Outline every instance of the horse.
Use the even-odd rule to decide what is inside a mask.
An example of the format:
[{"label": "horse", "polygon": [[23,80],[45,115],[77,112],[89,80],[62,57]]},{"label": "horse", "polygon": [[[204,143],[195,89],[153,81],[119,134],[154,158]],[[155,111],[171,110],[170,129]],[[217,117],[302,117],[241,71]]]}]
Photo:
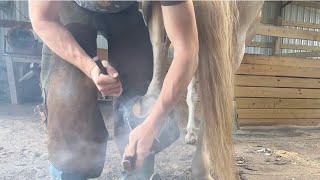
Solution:
[{"label": "horse", "polygon": [[[260,23],[261,15],[261,11],[264,1],[253,2],[247,3],[249,2],[237,1],[237,5],[239,12],[239,30],[237,30],[236,35],[238,46],[235,47],[238,48],[236,56],[235,72],[239,68],[245,52],[245,45],[249,44],[255,36],[257,27]],[[186,100],[188,107],[188,121],[186,129],[187,133],[185,137],[185,142],[188,144],[194,144],[197,140],[197,135],[196,133],[197,129],[195,123],[195,115],[196,107],[198,100],[197,88],[198,76],[195,76],[190,83],[188,87],[187,95]],[[233,123],[234,129],[237,129],[238,124],[234,119]],[[157,75],[154,76],[157,77]]]},{"label": "horse", "polygon": [[[189,114],[186,139],[187,142],[194,142],[196,138],[194,118],[195,107],[198,97],[196,89],[196,81],[199,80],[199,93],[202,118],[197,146],[191,165],[192,175],[193,179],[205,180],[212,179],[210,171],[212,165],[215,179],[238,179],[235,166],[233,154],[232,129],[232,122],[231,117],[233,106],[232,102],[234,90],[234,73],[238,68],[244,55],[246,42],[250,42],[254,36],[256,27],[259,23],[261,10],[264,1],[241,1],[237,2],[233,1],[193,1],[196,17],[198,31],[199,45],[199,63],[197,73],[188,86],[187,102],[189,110]],[[149,29],[151,42],[153,46],[154,64],[153,78],[147,92],[133,108],[133,112],[138,116],[146,116],[149,112],[158,95],[159,95],[166,71],[166,63],[170,41],[167,36],[164,27],[160,4],[156,2],[142,1],[142,10]]]}]

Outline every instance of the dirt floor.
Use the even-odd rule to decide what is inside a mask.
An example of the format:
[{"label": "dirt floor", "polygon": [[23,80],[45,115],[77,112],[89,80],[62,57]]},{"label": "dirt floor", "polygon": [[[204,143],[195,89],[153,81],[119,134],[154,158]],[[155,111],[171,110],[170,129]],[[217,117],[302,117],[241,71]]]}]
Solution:
[{"label": "dirt floor", "polygon": [[[240,172],[249,180],[257,180],[261,179],[270,180],[313,180],[320,179],[320,127],[287,127],[243,127],[235,138],[236,162]],[[48,157],[46,149],[46,130],[37,115],[33,112],[34,104],[16,105],[4,104],[0,104],[0,180],[44,180],[49,179],[48,174]],[[190,179],[190,164],[195,147],[184,143],[184,133],[182,132],[179,140],[163,152],[160,153],[157,158],[156,171],[165,179]],[[118,179],[121,168],[120,164],[121,160],[113,140],[109,140],[106,161],[103,173],[99,180],[112,179]],[[106,120],[107,128],[112,130],[112,124],[110,120]],[[103,108],[109,112],[110,106],[106,105]]]}]

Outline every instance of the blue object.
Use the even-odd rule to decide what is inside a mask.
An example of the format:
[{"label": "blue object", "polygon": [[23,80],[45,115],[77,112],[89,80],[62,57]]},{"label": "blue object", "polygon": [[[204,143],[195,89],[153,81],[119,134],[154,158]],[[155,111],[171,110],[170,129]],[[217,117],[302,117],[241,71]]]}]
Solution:
[{"label": "blue object", "polygon": [[62,174],[62,171],[61,171],[55,167],[50,163],[49,169],[50,175],[53,180],[62,180],[62,176],[61,178]]},{"label": "blue object", "polygon": [[51,163],[50,164],[49,169],[50,175],[52,179],[53,180],[87,180],[87,177],[84,176],[77,173],[66,173],[62,171],[57,168]]}]

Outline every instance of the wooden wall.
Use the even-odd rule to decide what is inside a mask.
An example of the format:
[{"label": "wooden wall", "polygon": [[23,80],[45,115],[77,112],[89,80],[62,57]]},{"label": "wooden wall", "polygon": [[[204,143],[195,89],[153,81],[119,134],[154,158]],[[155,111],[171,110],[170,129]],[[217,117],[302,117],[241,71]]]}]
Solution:
[{"label": "wooden wall", "polygon": [[235,82],[236,86],[235,91],[237,118],[240,125],[312,125],[316,125],[320,124],[320,60],[307,59],[288,57],[275,56],[257,55],[250,55],[246,54],[240,67],[236,74],[236,78]]}]

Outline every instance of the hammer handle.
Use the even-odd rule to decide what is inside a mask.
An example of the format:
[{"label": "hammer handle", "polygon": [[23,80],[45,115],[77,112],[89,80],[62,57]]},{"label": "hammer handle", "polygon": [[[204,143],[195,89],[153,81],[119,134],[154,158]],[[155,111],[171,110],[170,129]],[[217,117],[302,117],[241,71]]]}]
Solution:
[{"label": "hammer handle", "polygon": [[97,56],[96,55],[93,59],[96,64],[99,68],[102,74],[107,75],[107,73],[106,69],[103,65],[99,57]]}]

